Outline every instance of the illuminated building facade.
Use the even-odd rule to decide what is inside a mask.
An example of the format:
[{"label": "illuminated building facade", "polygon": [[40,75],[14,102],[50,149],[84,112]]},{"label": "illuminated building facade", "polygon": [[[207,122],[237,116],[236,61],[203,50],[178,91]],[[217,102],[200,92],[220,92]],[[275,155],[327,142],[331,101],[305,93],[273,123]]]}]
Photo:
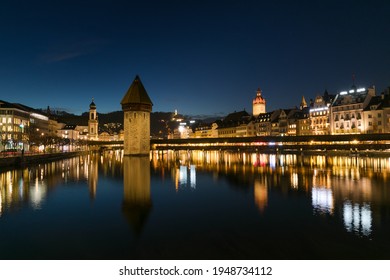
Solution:
[{"label": "illuminated building facade", "polygon": [[330,134],[330,106],[334,97],[335,96],[329,95],[327,91],[322,95],[317,95],[314,100],[310,107],[310,126],[311,134],[316,135],[326,135]]},{"label": "illuminated building facade", "polygon": [[65,139],[74,140],[78,140],[80,135],[80,133],[78,129],[77,130],[77,125],[65,125],[60,129],[58,129],[57,134],[60,137]]},{"label": "illuminated building facade", "polygon": [[368,105],[370,101],[375,95],[375,88],[356,88],[356,86],[352,86],[352,88],[348,91],[343,91],[337,94],[330,108],[330,128],[331,134],[357,134],[366,133],[370,130],[368,126],[366,126],[367,120],[364,119],[364,109]]},{"label": "illuminated building facade", "polygon": [[15,148],[22,149],[24,145],[22,144],[27,142],[28,138],[27,128],[29,127],[30,122],[30,114],[18,106],[4,101],[0,101],[0,127],[1,143],[2,149],[13,149]]},{"label": "illuminated building facade", "polygon": [[271,113],[266,113],[260,114],[258,115],[255,121],[255,128],[256,136],[267,136],[271,134],[271,118],[274,112],[269,112]]},{"label": "illuminated building facade", "polygon": [[296,126],[296,134],[294,135],[311,135],[312,133],[310,125],[310,112],[308,107],[306,107],[304,108],[298,112],[295,113],[295,118],[296,118],[295,122]]},{"label": "illuminated building facade", "polygon": [[[228,115],[221,121],[215,122],[218,126],[217,131],[218,129],[218,137],[241,137],[250,136],[247,134],[254,135],[255,131],[253,123],[251,123],[252,118],[244,109],[243,111],[235,112]],[[250,123],[249,127],[248,126],[249,122]]]},{"label": "illuminated building facade", "polygon": [[44,137],[48,135],[48,128],[49,118],[38,111],[22,104],[12,103],[0,100],[0,123],[1,147],[4,149],[11,149],[24,150],[28,151],[30,144],[34,144]]},{"label": "illuminated building facade", "polygon": [[366,127],[366,133],[370,134],[377,133],[388,133],[390,132],[389,128],[390,124],[389,120],[390,114],[389,116],[390,110],[390,100],[389,95],[381,94],[383,95],[372,97],[368,105],[364,108],[363,113],[364,126]]}]

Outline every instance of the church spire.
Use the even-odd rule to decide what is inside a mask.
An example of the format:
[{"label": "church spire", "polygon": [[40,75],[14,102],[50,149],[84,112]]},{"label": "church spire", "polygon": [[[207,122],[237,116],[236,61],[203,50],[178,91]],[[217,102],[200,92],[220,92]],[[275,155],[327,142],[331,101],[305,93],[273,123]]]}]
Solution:
[{"label": "church spire", "polygon": [[304,108],[308,107],[307,104],[307,103],[304,96],[302,94],[302,99],[300,105],[300,109],[302,110]]}]

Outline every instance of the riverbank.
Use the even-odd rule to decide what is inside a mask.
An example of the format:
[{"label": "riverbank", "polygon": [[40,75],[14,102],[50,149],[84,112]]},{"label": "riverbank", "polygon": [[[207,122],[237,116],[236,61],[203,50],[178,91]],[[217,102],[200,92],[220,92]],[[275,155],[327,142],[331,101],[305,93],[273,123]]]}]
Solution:
[{"label": "riverbank", "polygon": [[81,155],[87,153],[86,151],[79,151],[75,152],[57,153],[38,154],[19,156],[0,157],[0,169],[7,168],[16,168],[26,166],[33,164],[37,164],[50,162],[65,159],[70,158]]}]

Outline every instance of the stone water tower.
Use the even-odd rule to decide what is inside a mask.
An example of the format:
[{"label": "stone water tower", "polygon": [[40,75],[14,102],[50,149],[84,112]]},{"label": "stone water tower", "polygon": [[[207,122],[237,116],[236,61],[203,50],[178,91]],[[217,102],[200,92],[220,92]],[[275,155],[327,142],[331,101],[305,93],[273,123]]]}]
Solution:
[{"label": "stone water tower", "polygon": [[124,155],[137,156],[145,156],[149,155],[150,149],[150,114],[153,104],[146,91],[138,75],[137,75],[123,98],[121,102],[122,108],[124,112]]}]

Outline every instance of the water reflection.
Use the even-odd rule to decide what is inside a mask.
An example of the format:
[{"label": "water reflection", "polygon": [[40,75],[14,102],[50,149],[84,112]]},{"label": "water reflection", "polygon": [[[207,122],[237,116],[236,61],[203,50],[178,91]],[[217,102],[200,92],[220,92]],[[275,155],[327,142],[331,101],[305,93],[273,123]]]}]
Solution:
[{"label": "water reflection", "polygon": [[371,234],[372,218],[372,213],[370,205],[366,204],[360,205],[357,203],[353,203],[350,201],[345,201],[343,209],[343,215],[345,227],[348,232],[354,232],[359,235],[369,236]]},{"label": "water reflection", "polygon": [[126,218],[133,228],[136,234],[140,234],[152,208],[150,185],[150,162],[149,157],[144,157],[124,156],[123,161],[123,177],[124,197],[122,206],[122,210]]},{"label": "water reflection", "polygon": [[32,166],[22,169],[6,171],[0,173],[0,217],[9,211],[16,211],[26,205],[34,210],[41,210],[47,197],[50,192],[54,191],[57,186],[63,183],[78,183],[83,184],[87,181],[90,196],[93,200],[96,196],[99,177],[99,172],[103,172],[106,176],[117,176],[117,174],[122,174],[122,151],[114,152],[110,151],[103,156],[93,153],[87,155],[49,163]]},{"label": "water reflection", "polygon": [[[91,154],[66,160],[34,166],[20,170],[0,172],[0,219],[7,214],[27,206],[36,211],[44,208],[48,196],[60,185],[70,186],[81,185],[92,200],[99,198],[99,182],[111,178],[123,180],[123,200],[121,211],[136,233],[140,235],[151,212],[152,206],[151,193],[153,189],[151,185],[151,176],[162,182],[168,182],[170,187],[179,192],[186,189],[192,190],[194,197],[201,188],[206,189],[204,175],[210,176],[213,182],[226,182],[235,195],[239,192],[250,197],[250,205],[255,207],[257,215],[265,215],[271,211],[281,211],[275,197],[279,195],[292,201],[299,198],[310,206],[306,212],[317,217],[327,217],[338,222],[341,229],[349,234],[372,238],[376,229],[389,217],[390,197],[388,189],[388,183],[390,172],[390,159],[385,158],[286,155],[274,154],[245,153],[222,151],[166,151],[152,152],[150,157],[143,158],[123,157],[122,151],[109,151],[103,154]],[[220,199],[222,204],[226,195],[221,192]]]},{"label": "water reflection", "polygon": [[269,206],[269,199],[270,191],[279,191],[287,195],[292,191],[310,194],[312,207],[314,215],[329,215],[341,221],[345,231],[361,236],[371,236],[375,216],[380,223],[382,210],[374,214],[371,204],[375,203],[378,208],[384,207],[388,208],[390,204],[390,198],[387,191],[387,179],[390,173],[390,159],[385,158],[352,157],[330,156],[313,156],[245,153],[221,151],[161,151],[152,153],[152,162],[153,170],[162,174],[166,174],[167,170],[171,170],[176,188],[188,186],[188,178],[191,173],[191,166],[194,166],[194,179],[197,172],[212,172],[214,180],[226,179],[243,191],[253,187],[253,202],[262,214]]},{"label": "water reflection", "polygon": [[254,195],[255,203],[260,212],[263,212],[267,206],[268,202],[268,191],[267,182],[265,178],[259,179],[261,178],[256,178],[254,184]]},{"label": "water reflection", "polygon": [[196,189],[196,166],[191,164],[187,166],[185,165],[181,165],[173,170],[174,175],[175,179],[175,186],[176,190],[179,190],[179,188],[185,188],[189,186],[190,188],[195,189]]},{"label": "water reflection", "polygon": [[313,186],[312,189],[312,203],[314,210],[319,212],[320,213],[329,214],[333,214],[334,206],[334,202],[332,189],[330,189],[323,187],[317,187]]}]

